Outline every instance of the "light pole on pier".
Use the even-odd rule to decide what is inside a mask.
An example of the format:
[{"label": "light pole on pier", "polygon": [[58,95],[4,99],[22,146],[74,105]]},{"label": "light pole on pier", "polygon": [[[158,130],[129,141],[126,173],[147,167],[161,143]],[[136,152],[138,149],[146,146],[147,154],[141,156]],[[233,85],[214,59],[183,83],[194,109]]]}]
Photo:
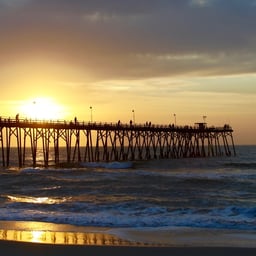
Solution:
[{"label": "light pole on pier", "polygon": [[135,125],[135,113],[134,109],[132,110],[133,116],[133,122]]},{"label": "light pole on pier", "polygon": [[90,107],[90,111],[91,119],[91,124],[93,121],[92,108],[92,107],[91,105]]},{"label": "light pole on pier", "polygon": [[206,118],[208,117],[204,115],[203,118],[204,123],[206,123]]},{"label": "light pole on pier", "polygon": [[33,120],[36,120],[36,111],[37,113],[36,108],[36,100],[34,100],[33,103],[33,117],[31,117],[35,119]]},{"label": "light pole on pier", "polygon": [[176,127],[176,114],[174,112],[174,123]]}]

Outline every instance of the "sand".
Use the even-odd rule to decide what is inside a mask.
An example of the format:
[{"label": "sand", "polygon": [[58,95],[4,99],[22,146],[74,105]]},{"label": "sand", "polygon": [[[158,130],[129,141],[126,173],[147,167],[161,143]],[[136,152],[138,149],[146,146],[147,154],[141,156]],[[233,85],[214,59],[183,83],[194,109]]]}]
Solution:
[{"label": "sand", "polygon": [[219,256],[225,256],[229,255],[236,256],[256,256],[256,248],[243,248],[209,247],[141,247],[112,246],[89,246],[67,245],[53,245],[45,244],[25,243],[5,241],[0,241],[1,252],[5,254],[2,255],[9,255],[13,256],[20,255],[50,256],[83,255],[98,255],[96,256],[106,255],[117,256],[115,255],[128,256],[134,255],[161,256],[183,256],[187,255],[192,256],[196,255]]},{"label": "sand", "polygon": [[245,256],[256,255],[256,232],[242,231],[218,230],[213,231],[200,229],[197,230],[184,228],[176,229],[114,229],[91,227],[79,227],[68,225],[60,225],[51,223],[35,222],[0,221],[0,250],[6,255],[35,255],[39,256],[62,255],[120,255],[124,256],[129,255],[146,255],[151,256],[155,255],[160,256],[169,255],[173,256],[184,255],[208,255],[206,256],[216,255],[220,256],[224,255]]}]

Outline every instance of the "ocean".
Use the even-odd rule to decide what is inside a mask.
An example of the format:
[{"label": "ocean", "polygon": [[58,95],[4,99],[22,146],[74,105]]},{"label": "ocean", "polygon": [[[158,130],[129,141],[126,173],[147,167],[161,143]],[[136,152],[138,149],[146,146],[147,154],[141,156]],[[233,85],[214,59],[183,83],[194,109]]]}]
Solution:
[{"label": "ocean", "polygon": [[236,146],[237,156],[227,157],[173,159],[125,162],[103,163],[83,163],[79,166],[64,166],[60,168],[50,167],[46,168],[42,167],[8,168],[1,167],[0,176],[0,221],[36,221],[60,224],[69,224],[84,227],[131,228],[201,228],[256,231],[256,146]]}]

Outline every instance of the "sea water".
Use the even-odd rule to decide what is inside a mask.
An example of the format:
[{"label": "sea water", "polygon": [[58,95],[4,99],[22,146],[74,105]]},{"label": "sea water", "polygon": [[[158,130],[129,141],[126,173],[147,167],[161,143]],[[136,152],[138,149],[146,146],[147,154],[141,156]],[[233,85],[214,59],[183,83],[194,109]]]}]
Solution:
[{"label": "sea water", "polygon": [[37,221],[91,227],[124,228],[195,228],[245,230],[252,231],[256,230],[256,146],[236,146],[237,156],[227,157],[173,159],[107,163],[82,163],[78,166],[57,168],[53,167],[46,168],[40,167],[34,168],[28,167],[19,169],[11,167],[7,168],[1,168],[0,175],[0,220],[29,221]]}]

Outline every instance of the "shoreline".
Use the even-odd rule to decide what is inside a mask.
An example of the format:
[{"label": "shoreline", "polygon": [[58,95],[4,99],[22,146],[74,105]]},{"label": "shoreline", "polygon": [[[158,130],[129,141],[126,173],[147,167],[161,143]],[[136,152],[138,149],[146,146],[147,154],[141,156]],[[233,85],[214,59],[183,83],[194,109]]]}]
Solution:
[{"label": "shoreline", "polygon": [[256,250],[256,231],[212,229],[192,228],[175,227],[157,228],[122,228],[88,227],[84,227],[65,224],[57,224],[44,222],[24,221],[0,221],[0,242],[15,242],[32,243],[54,245],[92,246],[144,247],[177,247],[181,248],[192,247],[241,248],[251,248]]},{"label": "shoreline", "polygon": [[146,229],[118,228],[81,227],[68,225],[41,222],[23,221],[0,221],[0,247],[2,252],[6,255],[14,256],[25,255],[41,256],[50,255],[54,256],[57,255],[68,256],[73,255],[109,255],[114,256],[118,255],[127,256],[133,255],[152,256],[181,256],[185,255],[196,256],[224,256],[228,255],[239,256],[252,256],[256,255],[256,232],[240,231],[189,229],[185,228]]}]

